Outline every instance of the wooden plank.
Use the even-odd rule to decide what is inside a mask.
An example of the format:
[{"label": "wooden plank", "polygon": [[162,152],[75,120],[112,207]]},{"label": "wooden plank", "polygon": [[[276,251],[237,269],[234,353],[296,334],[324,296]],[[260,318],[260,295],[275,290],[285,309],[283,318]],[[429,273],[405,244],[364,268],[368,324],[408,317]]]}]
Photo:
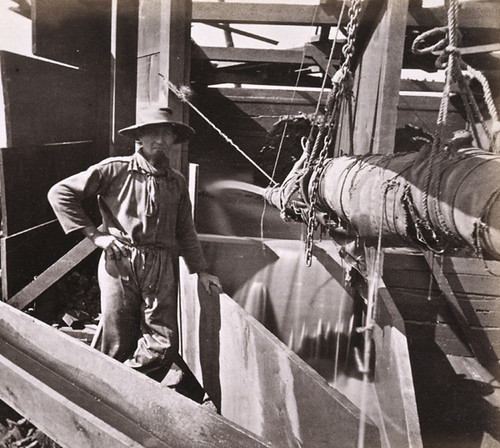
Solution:
[{"label": "wooden plank", "polygon": [[458,275],[463,274],[485,276],[496,276],[500,275],[500,261],[494,260],[488,260],[478,257],[447,257],[444,258],[442,267],[445,273],[452,273]]},{"label": "wooden plank", "polygon": [[[33,53],[38,56],[78,66],[85,66],[94,56],[96,47],[102,43],[106,27],[102,22],[108,20],[111,8],[111,0],[92,0],[84,2],[76,0],[60,0],[56,2],[49,0],[34,0],[32,4],[33,42]],[[109,36],[103,40],[109,41]]]},{"label": "wooden plank", "polygon": [[[31,361],[23,352],[17,352],[0,340],[0,379],[4,385],[9,385],[0,389],[0,398],[19,413],[25,416],[49,437],[60,445],[68,447],[75,446],[98,446],[114,448],[119,447],[125,448],[130,447],[140,448],[148,439],[147,434],[142,436],[142,440],[135,440],[125,434],[130,431],[131,422],[126,422],[129,428],[121,431],[116,428],[119,415],[110,416],[114,421],[115,427],[74,402],[74,392],[71,400],[59,391],[55,391],[37,377],[34,373],[40,374],[42,369],[40,365]],[[53,376],[50,371],[42,370],[45,375],[44,381]],[[156,440],[157,446],[170,446]],[[82,402],[84,397],[77,397]],[[60,376],[57,380],[61,382]]]},{"label": "wooden plank", "polygon": [[381,284],[378,293],[378,300],[376,316],[376,327],[374,331],[374,337],[376,358],[375,363],[375,381],[378,398],[385,426],[388,446],[400,447],[404,446],[416,448],[422,446],[422,441],[412,372],[404,322],[387,289]]},{"label": "wooden plank", "polygon": [[112,102],[111,111],[113,115],[112,124],[112,138],[111,155],[127,155],[134,152],[134,143],[131,139],[121,135],[117,131],[135,122],[136,109],[135,105],[137,92],[137,71],[138,23],[139,0],[129,0],[125,2],[117,1],[115,14],[116,22],[116,29],[114,57],[112,72]]},{"label": "wooden plank", "polygon": [[2,299],[7,300],[30,283],[76,244],[83,237],[77,232],[66,237],[57,221],[49,224],[8,238],[0,238],[1,255]]},{"label": "wooden plank", "polygon": [[5,132],[0,132],[0,147],[8,147],[36,145],[93,139],[96,123],[93,102],[95,87],[88,72],[26,56],[0,51],[0,68],[2,92],[0,92],[0,105],[5,111]]},{"label": "wooden plank", "polygon": [[442,273],[440,258],[429,252],[424,252],[424,255],[435,278],[457,322],[459,327],[465,336],[474,354],[480,362],[486,364],[492,360],[490,348],[489,344],[482,340],[478,340],[472,332],[471,328],[454,292],[452,285]]},{"label": "wooden plank", "polygon": [[293,104],[301,105],[305,104],[309,104],[314,108],[319,97],[319,92],[316,90],[306,91],[308,90],[295,92],[283,89],[269,89],[247,88],[212,88],[211,91],[216,92],[224,96],[233,102],[244,103],[262,103],[269,104],[271,103],[288,105]]},{"label": "wooden plank", "polygon": [[[139,35],[138,47],[139,65],[137,84],[142,87],[137,99],[137,114],[140,115],[142,109],[154,107],[162,107],[169,106],[172,110],[174,119],[181,122],[189,123],[189,106],[177,98],[171,91],[166,83],[170,82],[177,87],[189,84],[190,74],[190,48],[191,1],[181,2],[173,0],[160,1],[156,0],[141,0],[139,6]],[[171,160],[171,166],[183,172],[187,177],[188,171],[187,144],[183,144],[176,159]],[[144,63],[149,68],[145,71],[139,66]],[[142,63],[139,59],[146,59]]]},{"label": "wooden plank", "polygon": [[[264,63],[276,63],[295,64],[300,65],[303,59],[304,51],[294,49],[290,50],[266,49],[257,49],[230,47],[202,47],[193,45],[192,50],[192,55],[193,59],[207,59],[211,61],[253,62]],[[312,56],[306,54],[306,62],[311,62]]]},{"label": "wooden plank", "polygon": [[[390,288],[391,295],[397,298],[396,300],[398,308],[403,317],[407,320],[426,322],[437,322],[450,323],[454,321],[451,311],[443,300],[438,291],[433,291],[430,296],[426,290],[413,290],[401,288]],[[456,293],[457,299],[470,325],[474,327],[498,327],[500,322],[500,301],[490,296],[480,296],[460,293]]]},{"label": "wooden plank", "polygon": [[454,321],[453,315],[443,299],[439,294],[439,291],[434,291],[430,294],[425,290],[419,290],[400,287],[387,287],[396,304],[399,311],[404,319],[417,322],[438,322],[450,323]]},{"label": "wooden plank", "polygon": [[[458,22],[460,28],[497,28],[500,21],[500,12],[497,1],[492,0],[484,1],[466,1],[460,2]],[[420,7],[415,4],[411,4],[408,22],[408,26],[417,26],[425,28],[441,27],[447,25],[447,10],[444,6],[426,7]]]},{"label": "wooden plank", "polygon": [[500,277],[492,275],[475,275],[461,274],[457,275],[447,274],[446,277],[452,289],[456,292],[463,292],[469,294],[489,295],[491,296],[500,298]]},{"label": "wooden plank", "polygon": [[89,239],[85,238],[38,276],[30,283],[10,299],[8,301],[9,304],[19,309],[23,309],[30,305],[36,298],[61,278],[93,252],[97,248]]},{"label": "wooden plank", "polygon": [[[210,296],[199,287],[194,276],[189,276],[186,267],[181,264],[182,325],[184,350],[183,357],[214,401],[220,401],[223,415],[266,440],[274,447],[280,448],[328,446],[335,439],[337,446],[350,446],[357,440],[359,412],[345,397],[329,386],[323,378],[227,296]],[[376,447],[381,445],[378,429],[368,420],[365,446]]]},{"label": "wooden plank", "polygon": [[405,326],[410,352],[416,352],[435,353],[440,350],[445,354],[449,354],[459,356],[474,356],[471,351],[468,345],[464,340],[457,337],[456,329],[448,324],[433,323],[425,322],[416,322],[406,321]]},{"label": "wooden plank", "polygon": [[354,90],[357,100],[355,109],[354,150],[356,154],[379,153],[392,154],[397,122],[397,106],[399,99],[399,93],[406,27],[408,4],[408,0],[388,0],[386,8],[367,44],[357,65]]},{"label": "wooden plank", "polygon": [[480,296],[460,293],[456,293],[457,299],[467,318],[471,326],[481,327],[500,328],[500,301],[498,297],[488,296]]},{"label": "wooden plank", "polygon": [[[334,26],[338,23],[338,19],[342,3],[340,0],[333,2],[323,3],[318,6],[314,5],[299,5],[283,4],[261,3],[246,3],[226,2],[222,3],[206,2],[193,2],[193,14],[192,18],[193,22],[201,22],[208,23],[212,22],[233,23],[264,24],[293,25],[315,26],[326,25],[330,25]],[[347,20],[344,14],[343,25]]]},{"label": "wooden plank", "polygon": [[384,269],[383,278],[387,287],[406,288],[410,290],[417,289],[415,290],[433,291],[438,291],[438,286],[434,278],[429,272],[411,271],[396,269],[389,269]]},{"label": "wooden plank", "polygon": [[[474,356],[465,342],[458,337],[455,329],[448,324],[432,323],[410,322],[405,322],[410,349],[421,352],[434,353],[438,347],[445,354],[470,357]],[[500,330],[496,328],[492,329],[474,329],[471,330],[474,338],[485,343],[485,356],[487,365],[493,365],[500,356]]]},{"label": "wooden plank", "polygon": [[25,230],[50,221],[54,219],[54,214],[47,199],[47,194],[50,187],[60,180],[68,176],[84,170],[92,163],[92,155],[95,144],[91,141],[78,142],[48,145],[20,147],[0,148],[0,198],[2,210],[2,228],[3,236],[10,236]]},{"label": "wooden plank", "polygon": [[[0,339],[2,343],[13,347],[41,366],[37,369],[29,367],[28,372],[46,386],[72,399],[77,404],[115,428],[123,431],[140,446],[173,446],[181,448],[202,447],[235,448],[256,448],[268,445],[249,432],[244,430],[218,414],[208,412],[196,403],[94,349],[6,304],[0,302]],[[45,412],[45,426],[59,429],[58,423],[53,421],[52,412]],[[36,396],[36,383],[22,384]],[[108,446],[97,443],[86,444],[67,444],[66,446]],[[31,410],[27,402],[24,409],[29,419]],[[78,423],[72,423],[67,431],[75,433],[71,428],[78,428]],[[149,440],[137,438],[142,435],[149,435]],[[54,381],[44,372],[52,372]],[[55,408],[56,415],[64,411]],[[134,431],[141,427],[141,435]],[[16,383],[11,386],[17,392]],[[127,420],[130,428],[124,425]],[[7,395],[9,389],[3,388]]]}]

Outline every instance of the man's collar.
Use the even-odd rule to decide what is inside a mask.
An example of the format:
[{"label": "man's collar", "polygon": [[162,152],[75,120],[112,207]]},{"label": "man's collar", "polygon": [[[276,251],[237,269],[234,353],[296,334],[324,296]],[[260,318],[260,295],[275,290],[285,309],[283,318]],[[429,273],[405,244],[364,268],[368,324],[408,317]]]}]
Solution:
[{"label": "man's collar", "polygon": [[141,172],[155,176],[168,176],[170,173],[169,160],[165,156],[164,163],[160,166],[153,166],[145,157],[142,148],[140,148],[133,154],[129,169],[130,170]]}]

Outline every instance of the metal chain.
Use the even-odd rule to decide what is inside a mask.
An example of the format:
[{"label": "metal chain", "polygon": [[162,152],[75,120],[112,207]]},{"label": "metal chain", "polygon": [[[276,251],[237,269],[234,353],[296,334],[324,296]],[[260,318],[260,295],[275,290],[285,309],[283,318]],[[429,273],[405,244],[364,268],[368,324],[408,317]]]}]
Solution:
[{"label": "metal chain", "polygon": [[[317,196],[319,185],[320,175],[325,163],[330,145],[337,130],[337,121],[340,109],[340,99],[344,96],[351,98],[349,94],[352,88],[350,66],[354,53],[356,36],[359,25],[359,16],[362,6],[363,0],[354,0],[351,5],[349,11],[349,21],[346,28],[347,32],[347,40],[342,49],[344,59],[339,71],[339,75],[335,74],[334,84],[326,105],[325,118],[321,124],[312,150],[305,165],[313,172],[312,181],[312,186],[309,198],[309,204],[307,218],[306,251],[306,264],[309,268],[312,262],[312,252],[313,248],[314,232],[318,224],[316,216]],[[317,157],[320,144],[322,144],[322,148]]]}]

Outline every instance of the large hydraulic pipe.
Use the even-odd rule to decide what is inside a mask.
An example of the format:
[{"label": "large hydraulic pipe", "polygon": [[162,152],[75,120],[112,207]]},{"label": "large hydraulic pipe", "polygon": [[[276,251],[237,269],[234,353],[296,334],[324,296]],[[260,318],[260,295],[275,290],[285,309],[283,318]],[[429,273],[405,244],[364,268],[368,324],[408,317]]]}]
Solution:
[{"label": "large hydraulic pipe", "polygon": [[[302,170],[292,171],[285,182],[280,186],[267,189],[264,195],[269,202],[286,213],[300,218],[296,205],[302,202],[309,203],[314,183],[317,182],[317,209],[335,218],[343,228],[353,231],[363,239],[372,240],[378,238],[380,231],[384,246],[423,245],[435,250],[468,246],[483,252],[500,261],[500,156],[475,148],[442,150],[432,158],[428,147],[418,152],[389,155],[345,156],[327,160],[323,165],[323,169],[304,175]],[[301,189],[296,187],[297,179],[301,179]]]}]

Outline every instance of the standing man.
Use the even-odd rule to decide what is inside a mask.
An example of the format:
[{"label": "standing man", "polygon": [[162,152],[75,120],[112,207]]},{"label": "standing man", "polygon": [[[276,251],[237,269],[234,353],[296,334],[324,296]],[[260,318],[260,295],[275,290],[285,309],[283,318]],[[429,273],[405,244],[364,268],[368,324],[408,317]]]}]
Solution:
[{"label": "standing man", "polygon": [[[108,355],[149,376],[160,381],[172,364],[178,351],[177,304],[177,283],[173,265],[180,254],[185,260],[190,273],[197,273],[204,288],[209,292],[212,285],[221,293],[222,287],[217,277],[209,274],[194,226],[186,181],[182,174],[169,166],[170,157],[178,150],[175,144],[187,141],[195,132],[191,127],[173,120],[169,109],[147,111],[140,122],[118,132],[141,142],[134,155],[109,158],[54,185],[49,192],[48,198],[66,234],[78,229],[97,246],[103,250],[98,269],[103,326],[101,350]],[[81,207],[82,199],[96,196],[102,219],[102,230],[98,230]]]}]

